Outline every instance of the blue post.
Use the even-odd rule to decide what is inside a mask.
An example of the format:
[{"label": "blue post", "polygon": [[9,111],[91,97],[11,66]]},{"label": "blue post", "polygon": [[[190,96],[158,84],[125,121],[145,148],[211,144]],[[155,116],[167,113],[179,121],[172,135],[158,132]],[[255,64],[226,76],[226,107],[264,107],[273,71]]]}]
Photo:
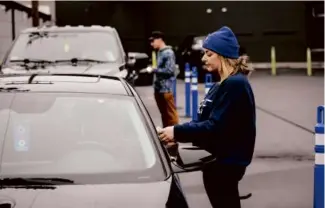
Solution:
[{"label": "blue post", "polygon": [[191,71],[189,63],[186,63],[185,68],[185,115],[186,117],[190,117],[191,115]]},{"label": "blue post", "polygon": [[207,94],[212,86],[213,84],[212,79],[212,75],[209,73],[208,72],[205,76],[205,94]]},{"label": "blue post", "polygon": [[173,95],[174,99],[175,107],[177,107],[177,93],[176,95],[177,87],[177,78],[176,76],[173,82]]},{"label": "blue post", "polygon": [[324,142],[324,106],[319,106],[317,109],[317,123],[315,127],[315,157],[314,176],[314,208],[324,208]]},{"label": "blue post", "polygon": [[197,73],[197,69],[196,67],[192,67],[192,84],[191,88],[192,94],[192,120],[197,120],[198,103],[198,82]]}]

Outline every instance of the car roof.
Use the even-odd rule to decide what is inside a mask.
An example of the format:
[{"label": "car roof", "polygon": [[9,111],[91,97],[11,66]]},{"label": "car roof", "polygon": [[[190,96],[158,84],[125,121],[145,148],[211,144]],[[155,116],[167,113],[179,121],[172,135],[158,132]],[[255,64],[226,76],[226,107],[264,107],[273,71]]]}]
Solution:
[{"label": "car roof", "polygon": [[124,79],[118,77],[112,76],[89,74],[70,74],[46,73],[42,74],[38,73],[36,74],[24,74],[2,75],[0,77],[0,90],[1,88],[3,93],[11,90],[19,92],[50,92],[83,93],[98,93],[119,95],[128,96],[133,96],[132,92]]},{"label": "car roof", "polygon": [[112,32],[116,31],[115,28],[108,26],[100,26],[96,25],[88,26],[71,26],[67,25],[67,26],[60,27],[58,26],[54,26],[36,27],[28,28],[22,31],[22,33],[43,32]]}]

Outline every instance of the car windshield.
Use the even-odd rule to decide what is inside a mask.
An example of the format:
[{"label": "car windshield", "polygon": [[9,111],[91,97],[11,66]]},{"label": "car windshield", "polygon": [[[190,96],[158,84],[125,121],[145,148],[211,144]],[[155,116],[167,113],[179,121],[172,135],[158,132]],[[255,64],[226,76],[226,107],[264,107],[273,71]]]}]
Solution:
[{"label": "car windshield", "polygon": [[13,93],[0,93],[0,135],[2,154],[2,160],[0,174],[1,178],[31,177],[35,178],[66,178],[79,184],[96,183],[112,183],[129,181],[133,182],[154,181],[164,179],[165,175],[150,133],[142,115],[133,97],[114,95],[107,96],[95,95],[56,93],[16,93],[13,97]]},{"label": "car windshield", "polygon": [[7,59],[7,64],[21,60],[27,59],[32,60],[47,60],[51,61],[62,60],[70,60],[74,58],[81,59],[91,59],[106,62],[122,62],[121,52],[118,43],[118,41],[112,32],[77,32],[43,32],[25,33],[21,34],[15,43]]}]

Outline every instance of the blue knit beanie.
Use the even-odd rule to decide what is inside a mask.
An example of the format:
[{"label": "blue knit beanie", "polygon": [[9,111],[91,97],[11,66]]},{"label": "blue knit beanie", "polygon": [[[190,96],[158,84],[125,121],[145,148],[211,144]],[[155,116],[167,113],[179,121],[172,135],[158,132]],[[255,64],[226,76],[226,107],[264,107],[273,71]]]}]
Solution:
[{"label": "blue knit beanie", "polygon": [[220,55],[225,57],[235,59],[239,58],[239,45],[237,39],[232,31],[229,27],[224,26],[218,30],[211,34],[209,34],[203,43],[203,48],[208,49],[215,52]]}]

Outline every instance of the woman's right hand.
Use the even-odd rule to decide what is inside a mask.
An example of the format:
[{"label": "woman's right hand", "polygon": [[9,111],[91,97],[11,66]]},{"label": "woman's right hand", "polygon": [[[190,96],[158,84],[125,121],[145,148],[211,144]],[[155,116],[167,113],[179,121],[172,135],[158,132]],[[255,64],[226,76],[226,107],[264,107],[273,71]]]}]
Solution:
[{"label": "woman's right hand", "polygon": [[163,136],[163,134],[165,129],[164,129],[160,127],[156,127],[157,132],[160,139],[164,144],[167,147],[165,148],[170,148],[176,146],[177,144],[176,140],[175,142],[173,138],[172,140],[163,139],[164,134]]}]

